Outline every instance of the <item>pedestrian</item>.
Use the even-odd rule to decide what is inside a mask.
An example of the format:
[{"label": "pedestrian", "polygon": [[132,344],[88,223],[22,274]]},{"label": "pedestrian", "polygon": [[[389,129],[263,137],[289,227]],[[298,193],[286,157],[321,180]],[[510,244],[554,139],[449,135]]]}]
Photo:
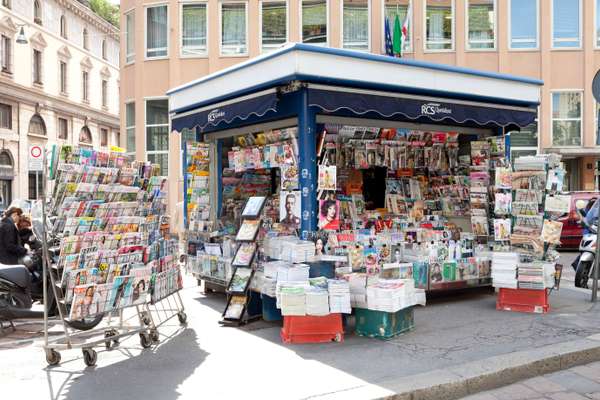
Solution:
[{"label": "pedestrian", "polygon": [[0,263],[7,265],[19,265],[18,259],[27,254],[27,249],[20,244],[19,236],[16,224],[18,224],[23,213],[22,209],[15,207],[11,207],[4,213],[4,217],[0,223],[0,245]]}]

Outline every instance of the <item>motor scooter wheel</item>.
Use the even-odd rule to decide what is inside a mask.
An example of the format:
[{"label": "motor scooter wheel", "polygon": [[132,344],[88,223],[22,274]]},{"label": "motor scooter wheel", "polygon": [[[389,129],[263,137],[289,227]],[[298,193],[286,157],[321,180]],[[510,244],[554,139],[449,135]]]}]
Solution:
[{"label": "motor scooter wheel", "polygon": [[588,282],[591,270],[592,263],[588,261],[581,261],[577,267],[575,278],[575,286],[581,288],[588,288]]}]

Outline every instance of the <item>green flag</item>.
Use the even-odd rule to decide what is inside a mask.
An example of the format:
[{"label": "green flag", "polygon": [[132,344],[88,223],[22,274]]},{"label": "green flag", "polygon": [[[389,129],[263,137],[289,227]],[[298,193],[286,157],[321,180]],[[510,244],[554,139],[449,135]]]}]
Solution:
[{"label": "green flag", "polygon": [[398,57],[401,56],[402,42],[402,37],[401,26],[398,14],[395,15],[395,16],[393,32],[393,51],[394,55]]}]

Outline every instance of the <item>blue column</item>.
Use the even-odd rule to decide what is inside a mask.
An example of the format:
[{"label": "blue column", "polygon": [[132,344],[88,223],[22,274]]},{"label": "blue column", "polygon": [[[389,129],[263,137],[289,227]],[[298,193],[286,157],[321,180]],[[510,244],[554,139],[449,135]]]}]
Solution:
[{"label": "blue column", "polygon": [[183,211],[184,225],[184,229],[188,229],[188,220],[187,209],[188,211],[187,202],[188,201],[187,190],[188,181],[187,174],[187,142],[184,140],[182,140],[182,163],[181,163],[183,171],[182,170],[183,178]]},{"label": "blue column", "polygon": [[215,153],[217,158],[216,162],[217,168],[217,173],[216,177],[217,181],[215,186],[217,189],[217,203],[216,216],[217,220],[221,215],[222,205],[223,181],[222,180],[222,168],[223,170],[222,162],[222,158],[223,140],[219,138],[216,142],[216,146]]},{"label": "blue column", "polygon": [[302,239],[306,239],[309,232],[317,230],[318,205],[316,196],[317,182],[316,153],[316,113],[308,108],[308,90],[304,87],[299,95],[298,114],[298,140],[299,162],[299,181],[301,193],[301,214],[300,235]]}]

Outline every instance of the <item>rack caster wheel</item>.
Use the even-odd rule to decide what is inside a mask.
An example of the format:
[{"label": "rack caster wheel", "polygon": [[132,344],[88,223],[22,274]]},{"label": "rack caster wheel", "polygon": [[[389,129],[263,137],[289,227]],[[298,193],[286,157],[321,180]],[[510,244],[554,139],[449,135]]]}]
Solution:
[{"label": "rack caster wheel", "polygon": [[340,342],[342,341],[342,334],[340,333],[336,333],[334,340],[334,341],[339,343]]},{"label": "rack caster wheel", "polygon": [[54,366],[59,364],[61,360],[61,356],[60,353],[53,349],[51,349],[46,351],[46,359],[47,363],[51,366]]},{"label": "rack caster wheel", "polygon": [[156,343],[160,341],[160,337],[158,332],[156,329],[152,329],[149,333],[150,333],[150,337],[153,342]]},{"label": "rack caster wheel", "polygon": [[84,363],[89,367],[95,366],[97,361],[97,355],[96,351],[90,348],[82,350],[84,359]]},{"label": "rack caster wheel", "polygon": [[118,333],[114,330],[109,330],[105,331],[105,338],[109,340],[105,340],[105,346],[107,350],[109,350],[113,347],[115,347],[119,345],[119,340],[117,339],[112,340],[109,338],[116,336]]},{"label": "rack caster wheel", "polygon": [[182,311],[177,314],[179,321],[181,324],[185,324],[187,321],[187,315]]},{"label": "rack caster wheel", "polygon": [[149,333],[145,332],[143,332],[139,334],[140,336],[140,342],[141,346],[145,349],[150,348],[152,345],[152,339]]}]

